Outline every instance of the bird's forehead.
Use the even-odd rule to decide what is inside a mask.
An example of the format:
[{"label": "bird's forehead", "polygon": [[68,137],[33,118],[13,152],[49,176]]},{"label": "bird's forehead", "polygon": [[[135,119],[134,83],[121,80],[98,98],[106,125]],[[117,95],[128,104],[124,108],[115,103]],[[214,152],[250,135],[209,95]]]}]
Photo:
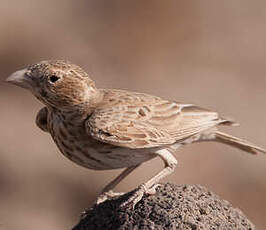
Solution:
[{"label": "bird's forehead", "polygon": [[48,73],[60,70],[61,71],[66,71],[70,69],[71,69],[71,64],[67,62],[59,61],[43,61],[41,62],[29,65],[28,68],[29,70],[33,72],[37,72]]},{"label": "bird's forehead", "polygon": [[43,75],[43,76],[57,73],[68,74],[70,73],[72,76],[81,77],[88,77],[87,73],[81,68],[78,66],[66,61],[57,60],[55,61],[44,61],[30,65],[28,68],[29,71],[34,74],[39,74]]}]

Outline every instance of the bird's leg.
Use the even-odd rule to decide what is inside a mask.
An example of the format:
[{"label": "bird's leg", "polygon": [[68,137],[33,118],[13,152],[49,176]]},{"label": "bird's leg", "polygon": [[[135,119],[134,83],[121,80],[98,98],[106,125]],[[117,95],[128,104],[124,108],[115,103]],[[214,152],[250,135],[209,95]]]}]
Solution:
[{"label": "bird's leg", "polygon": [[107,192],[111,190],[117,185],[127,176],[138,167],[141,165],[139,163],[138,165],[132,166],[127,168],[120,173],[122,174],[119,174],[116,178],[106,185],[102,191],[102,193],[103,193]]},{"label": "bird's leg", "polygon": [[145,193],[153,194],[156,192],[155,189],[158,185],[157,184],[161,179],[169,175],[174,172],[174,170],[177,164],[177,161],[175,157],[166,149],[162,149],[155,152],[164,162],[165,164],[165,168],[145,183],[140,185],[136,190],[134,194],[126,201],[120,206],[126,206],[131,203],[133,204],[133,207],[140,201]]},{"label": "bird's leg", "polygon": [[156,184],[163,178],[169,175],[174,172],[177,162],[176,158],[166,149],[161,149],[156,152],[157,155],[163,160],[165,164],[165,168],[145,183],[143,185],[145,188],[146,192]]},{"label": "bird's leg", "polygon": [[116,196],[123,195],[123,193],[116,193],[111,190],[117,185],[127,176],[138,167],[141,165],[139,164],[134,166],[129,167],[124,170],[113,180],[104,187],[101,193],[98,197],[96,201],[97,204],[99,204],[106,200],[107,199]]}]

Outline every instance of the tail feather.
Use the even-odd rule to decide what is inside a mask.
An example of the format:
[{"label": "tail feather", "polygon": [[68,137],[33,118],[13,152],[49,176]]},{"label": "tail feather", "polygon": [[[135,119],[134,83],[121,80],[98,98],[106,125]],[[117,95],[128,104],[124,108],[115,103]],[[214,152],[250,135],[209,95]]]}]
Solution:
[{"label": "tail feather", "polygon": [[253,154],[256,154],[260,152],[262,153],[266,153],[266,150],[259,147],[254,144],[236,137],[235,137],[219,131],[216,131],[215,134],[215,140],[217,141],[240,149]]}]

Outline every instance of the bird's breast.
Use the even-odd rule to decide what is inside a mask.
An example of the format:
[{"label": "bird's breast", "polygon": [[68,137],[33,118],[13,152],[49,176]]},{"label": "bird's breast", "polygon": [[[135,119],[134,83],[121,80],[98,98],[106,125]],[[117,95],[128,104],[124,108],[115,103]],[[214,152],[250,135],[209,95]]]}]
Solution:
[{"label": "bird's breast", "polygon": [[50,133],[54,141],[59,149],[61,153],[69,159],[77,164],[90,169],[98,170],[115,169],[128,167],[142,163],[151,159],[156,156],[151,149],[133,149],[125,148],[104,143],[94,139],[86,133],[85,127],[81,124],[76,124],[72,122],[68,122],[60,116],[56,115],[51,115],[48,121]]}]

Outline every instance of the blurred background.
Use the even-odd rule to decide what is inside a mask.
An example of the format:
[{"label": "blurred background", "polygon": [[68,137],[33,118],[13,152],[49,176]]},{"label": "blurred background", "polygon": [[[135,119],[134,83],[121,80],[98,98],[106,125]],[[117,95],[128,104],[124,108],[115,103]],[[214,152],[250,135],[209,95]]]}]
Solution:
[{"label": "blurred background", "polygon": [[[179,101],[198,104],[219,112],[238,121],[242,126],[225,129],[230,133],[247,139],[265,147],[266,109],[265,103],[266,95],[266,2],[261,0],[255,1],[241,0],[209,1],[178,1],[174,0],[166,1],[128,1],[116,0],[112,1],[96,0],[43,0],[0,0],[0,76],[3,81],[10,73],[31,63],[46,59],[67,59],[87,70],[100,88],[120,88],[144,92]],[[23,229],[27,230],[40,229],[59,230],[70,229],[77,223],[81,212],[92,203],[100,190],[121,171],[92,171],[77,166],[61,155],[50,137],[35,126],[35,116],[42,105],[26,91],[0,81],[0,128],[0,229],[8,230]],[[173,175],[164,180],[180,184],[199,184],[207,187],[242,210],[259,229],[264,229],[266,224],[266,155],[253,156],[221,144],[211,143],[202,143],[185,147],[176,153],[180,165]],[[144,164],[117,187],[116,191],[128,191],[149,178],[163,165],[159,158]]]}]

